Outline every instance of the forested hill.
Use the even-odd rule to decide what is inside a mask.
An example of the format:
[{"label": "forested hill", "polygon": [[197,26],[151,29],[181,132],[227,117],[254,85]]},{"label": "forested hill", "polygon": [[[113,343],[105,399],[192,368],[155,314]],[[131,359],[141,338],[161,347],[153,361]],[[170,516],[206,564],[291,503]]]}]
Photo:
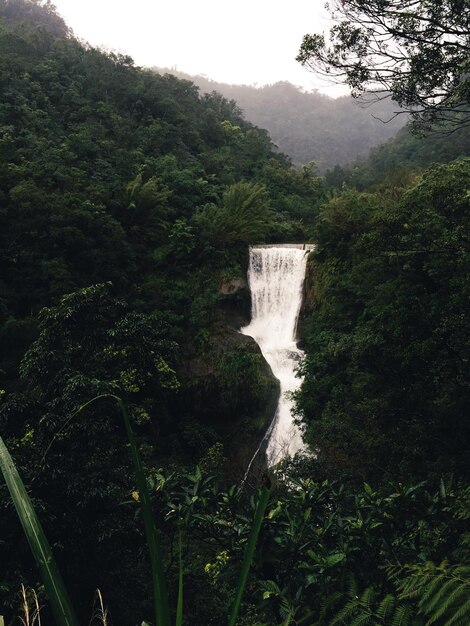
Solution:
[{"label": "forested hill", "polygon": [[371,148],[383,143],[394,135],[406,122],[406,115],[393,116],[398,106],[387,99],[367,107],[362,106],[355,100],[348,96],[332,98],[317,92],[307,92],[285,81],[261,87],[220,83],[203,76],[193,76],[174,70],[154,68],[161,73],[167,72],[192,81],[205,93],[216,91],[225,97],[236,101],[249,121],[267,130],[280,151],[290,156],[294,163],[301,165],[314,162],[322,173],[338,164],[343,165],[366,156]]},{"label": "forested hill", "polygon": [[[43,557],[45,541],[33,558],[11,500],[28,528],[33,517],[7,451],[18,469],[52,548],[79,620],[56,619],[57,625],[112,623],[103,607],[93,611],[93,597],[98,587],[115,626],[139,624],[209,626],[227,625],[232,606],[243,596],[238,626],[354,626],[372,624],[383,626],[467,626],[470,622],[470,466],[469,303],[470,295],[470,157],[427,166],[427,148],[413,161],[414,139],[408,136],[379,151],[380,172],[371,160],[327,183],[308,166],[297,168],[273,147],[269,133],[246,120],[236,102],[217,93],[204,94],[190,81],[137,68],[129,57],[105,53],[77,41],[48,0],[0,0],[0,468],[12,490],[0,481],[0,621],[9,626],[35,623],[33,593],[20,585],[36,590],[43,624],[54,624],[50,608],[58,584],[48,586],[34,560]],[[246,482],[240,480],[274,413],[280,388],[254,340],[237,331],[250,317],[250,295],[246,281],[248,249],[251,244],[304,241],[317,244],[309,255],[300,333],[306,356],[298,366],[304,380],[294,396],[296,415],[313,454],[287,459],[268,471],[259,456]],[[453,134],[434,151],[433,160],[465,154],[465,135]],[[237,592],[238,580],[248,581],[244,595]]]},{"label": "forested hill", "polygon": [[449,128],[444,125],[440,125],[424,136],[413,134],[409,126],[400,129],[394,137],[384,144],[371,149],[367,158],[356,161],[344,167],[337,165],[326,173],[326,186],[341,188],[343,184],[363,190],[372,185],[380,184],[395,178],[396,182],[413,171],[421,171],[433,163],[447,163],[455,159],[470,155],[470,125],[463,125],[458,128]]},{"label": "forested hill", "polygon": [[[192,82],[135,68],[132,59],[96,50],[75,40],[49,2],[0,0],[0,390],[0,428],[27,484],[33,479],[45,529],[54,542],[67,543],[65,574],[76,577],[75,597],[88,599],[81,606],[84,622],[89,620],[88,600],[100,578],[122,624],[131,624],[149,597],[137,535],[130,528],[129,509],[119,505],[128,499],[132,482],[125,432],[116,424],[112,407],[104,401],[91,405],[75,419],[69,420],[85,402],[103,393],[117,393],[131,407],[139,439],[147,451],[147,464],[153,468],[184,463],[220,464],[227,455],[233,472],[257,446],[275,405],[279,388],[255,343],[235,330],[248,320],[250,301],[245,281],[248,246],[251,242],[306,240],[305,226],[314,218],[322,192],[322,181],[308,169],[294,170],[286,157],[274,152],[267,132],[246,121],[236,105],[217,94],[201,95]],[[1,553],[0,607],[16,601],[20,575],[28,577],[32,567],[26,546],[21,554],[10,549],[24,543],[5,490],[0,491],[0,547]],[[125,562],[128,593],[138,599],[131,610],[119,586]]]},{"label": "forested hill", "polygon": [[[244,120],[238,107],[218,94],[201,95],[191,82],[135,68],[131,59],[87,47],[72,38],[51,6],[24,0],[13,3],[0,0],[0,63],[3,98],[0,103],[1,142],[0,185],[1,300],[0,311],[1,387],[9,392],[18,388],[18,364],[37,333],[41,308],[58,304],[63,295],[78,292],[68,303],[86,319],[84,308],[107,302],[99,317],[105,329],[122,309],[113,298],[124,299],[131,310],[140,312],[141,332],[157,319],[174,346],[168,353],[172,371],[182,367],[180,355],[191,356],[194,346],[199,346],[197,371],[214,381],[213,400],[202,407],[207,418],[223,410],[243,414],[236,398],[226,399],[219,387],[222,355],[214,356],[212,341],[218,310],[230,296],[218,289],[245,275],[248,244],[253,241],[303,240],[306,226],[314,217],[322,192],[322,181],[308,169],[295,170],[284,156],[273,152],[268,133]],[[215,438],[208,430],[198,443],[200,452]],[[186,387],[198,387],[185,368]],[[226,340],[224,346],[236,350],[238,339]],[[195,420],[198,409],[193,401],[190,418]],[[247,313],[246,288],[240,306]],[[224,363],[226,382],[230,379],[229,363]],[[17,420],[12,432],[19,432],[21,420]],[[91,292],[76,291],[96,284]],[[160,400],[160,416],[167,411]]]}]

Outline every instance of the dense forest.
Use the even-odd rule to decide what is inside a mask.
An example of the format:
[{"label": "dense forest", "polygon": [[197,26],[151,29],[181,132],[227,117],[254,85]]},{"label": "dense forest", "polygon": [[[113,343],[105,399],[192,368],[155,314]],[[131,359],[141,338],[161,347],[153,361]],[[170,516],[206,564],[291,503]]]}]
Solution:
[{"label": "dense forest", "polygon": [[424,135],[415,133],[409,125],[399,130],[396,135],[386,143],[371,149],[367,158],[359,160],[342,167],[338,164],[327,172],[325,176],[325,183],[327,187],[340,188],[344,185],[361,190],[392,180],[399,181],[411,171],[415,172],[422,171],[433,163],[447,163],[458,158],[468,156],[470,143],[470,124],[454,129],[445,126],[439,126]]},{"label": "dense forest", "polygon": [[406,115],[400,114],[400,108],[388,99],[361,103],[348,96],[332,98],[316,91],[308,92],[286,81],[260,87],[244,85],[233,85],[217,82],[203,76],[193,76],[171,69],[154,69],[160,73],[169,73],[181,78],[188,79],[195,83],[203,93],[218,92],[228,99],[236,101],[249,121],[267,130],[279,150],[289,156],[295,164],[302,166],[314,162],[321,174],[338,164],[344,165],[367,155],[371,148],[383,143],[394,135],[406,122]]},{"label": "dense forest", "polygon": [[[0,621],[10,626],[39,624],[36,605],[43,624],[78,624],[230,626],[406,626],[467,626],[470,620],[470,501],[469,250],[470,168],[468,126],[420,139],[405,130],[366,159],[343,169],[335,158],[321,165],[339,166],[321,178],[312,166],[295,167],[242,105],[214,91],[202,93],[192,81],[136,67],[131,58],[97,50],[77,40],[49,1],[0,0],[0,468],[7,482],[0,481]],[[307,356],[300,366],[303,384],[295,396],[297,416],[312,454],[286,459],[268,471],[262,459],[243,483],[244,469],[273,414],[280,389],[254,340],[237,332],[250,318],[250,296],[246,281],[249,244],[312,241],[299,334]],[[59,619],[47,575],[53,558],[31,553],[27,539],[29,501],[14,468],[19,472],[52,550],[68,592],[56,594],[77,613]]]}]

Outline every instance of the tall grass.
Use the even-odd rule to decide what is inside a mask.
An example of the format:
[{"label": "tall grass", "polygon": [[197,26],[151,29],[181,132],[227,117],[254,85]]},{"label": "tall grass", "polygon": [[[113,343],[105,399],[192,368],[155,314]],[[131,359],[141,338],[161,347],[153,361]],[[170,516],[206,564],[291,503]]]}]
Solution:
[{"label": "tall grass", "polygon": [[39,569],[56,623],[62,626],[78,626],[78,622],[69,599],[66,589],[52,554],[51,549],[27,492],[2,438],[0,436],[0,467],[28,542]]},{"label": "tall grass", "polygon": [[[23,616],[19,618],[23,626],[41,626],[41,622],[40,607],[37,594],[34,589],[29,590],[22,583],[21,589]],[[30,604],[32,604],[32,608],[31,610]],[[31,593],[28,595],[28,591]]]},{"label": "tall grass", "polygon": [[163,558],[158,535],[153,514],[148,486],[134,433],[132,429],[127,409],[121,399],[116,396],[110,396],[116,401],[124,421],[131,449],[131,453],[136,481],[139,492],[139,496],[144,522],[147,543],[150,554],[156,626],[170,626],[170,614],[168,594],[163,567]]},{"label": "tall grass", "polygon": [[256,508],[253,523],[245,550],[244,557],[238,583],[232,610],[229,621],[229,626],[235,626],[240,609],[242,598],[244,593],[249,572],[253,559],[256,545],[267,504],[268,504],[270,493],[270,484],[263,486]]},{"label": "tall grass", "polygon": [[102,626],[110,626],[110,622],[109,613],[107,608],[104,604],[102,595],[100,590],[96,589],[94,610],[90,621],[90,625],[96,623],[96,622]]}]

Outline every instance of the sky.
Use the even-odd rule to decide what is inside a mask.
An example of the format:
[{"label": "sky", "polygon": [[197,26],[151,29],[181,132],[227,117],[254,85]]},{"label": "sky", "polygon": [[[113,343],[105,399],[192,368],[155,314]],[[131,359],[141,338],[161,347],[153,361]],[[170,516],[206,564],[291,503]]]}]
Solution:
[{"label": "sky", "polygon": [[317,89],[330,96],[345,95],[347,88],[329,85],[294,61],[305,33],[324,32],[328,27],[328,15],[322,0],[237,0],[230,3],[220,0],[52,0],[59,12],[77,36],[94,45],[130,55],[138,65],[173,68],[193,75],[201,74],[216,81],[234,84],[264,85],[286,80],[307,90]]}]

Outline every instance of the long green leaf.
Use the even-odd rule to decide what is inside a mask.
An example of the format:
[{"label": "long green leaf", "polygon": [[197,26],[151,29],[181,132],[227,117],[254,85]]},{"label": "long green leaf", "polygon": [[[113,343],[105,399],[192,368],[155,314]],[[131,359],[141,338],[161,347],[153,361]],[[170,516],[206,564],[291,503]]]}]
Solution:
[{"label": "long green leaf", "polygon": [[[170,616],[168,595],[163,567],[163,559],[150,501],[150,497],[144,472],[134,433],[132,429],[127,409],[121,399],[113,394],[101,394],[88,401],[69,417],[65,424],[69,423],[75,416],[91,404],[101,399],[107,398],[116,401],[124,421],[131,449],[131,453],[137,485],[140,496],[140,503],[143,515],[146,538],[150,554],[156,626],[170,626]],[[55,439],[54,437],[44,456],[47,454]]]},{"label": "long green leaf", "polygon": [[12,459],[1,437],[0,438],[0,467],[25,534],[34,557],[40,569],[43,582],[56,622],[58,626],[78,626],[78,622],[72,607],[64,584],[52,554],[51,549],[29,497]]},{"label": "long green leaf", "polygon": [[179,537],[179,566],[178,589],[178,594],[176,616],[176,626],[182,626],[183,622],[183,570],[182,547],[182,541],[181,530],[180,528]]},{"label": "long green leaf", "polygon": [[236,594],[229,621],[229,626],[235,626],[241,604],[242,598],[244,593],[249,572],[252,563],[256,545],[259,533],[270,494],[270,489],[264,485],[261,492],[255,512],[254,519],[249,538],[246,546],[241,570],[237,588]]},{"label": "long green leaf", "polygon": [[149,492],[146,479],[136,441],[127,410],[124,404],[120,398],[116,396],[111,396],[116,400],[124,420],[128,437],[130,444],[135,476],[140,497],[140,502],[143,515],[146,537],[150,554],[152,573],[152,579],[155,607],[155,617],[157,626],[170,626],[170,616],[168,595],[163,565],[162,553],[152,510]]}]

